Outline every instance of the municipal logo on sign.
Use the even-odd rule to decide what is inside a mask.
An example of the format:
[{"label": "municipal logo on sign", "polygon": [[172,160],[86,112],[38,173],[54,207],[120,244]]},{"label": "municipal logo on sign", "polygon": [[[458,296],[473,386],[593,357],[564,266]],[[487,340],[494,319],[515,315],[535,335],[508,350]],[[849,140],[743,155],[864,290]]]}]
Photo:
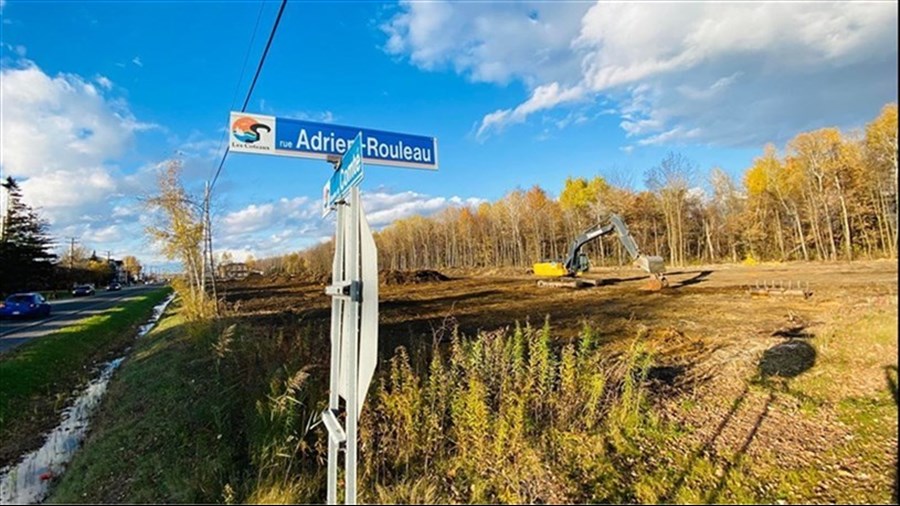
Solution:
[{"label": "municipal logo on sign", "polygon": [[241,152],[260,152],[273,151],[275,144],[275,117],[254,114],[251,115],[232,111],[230,125],[230,150]]}]

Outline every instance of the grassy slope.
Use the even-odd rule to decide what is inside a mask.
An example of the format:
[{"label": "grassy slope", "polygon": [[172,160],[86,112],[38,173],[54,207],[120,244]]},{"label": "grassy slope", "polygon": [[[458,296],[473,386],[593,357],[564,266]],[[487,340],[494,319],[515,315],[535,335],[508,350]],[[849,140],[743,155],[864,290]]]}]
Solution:
[{"label": "grassy slope", "polygon": [[228,393],[219,385],[209,326],[186,324],[181,316],[170,311],[153,331],[143,338],[110,384],[107,395],[95,419],[94,426],[82,452],[78,454],[48,502],[127,502],[131,503],[162,502],[219,502],[222,498],[221,487],[243,460],[233,449],[240,448],[240,431],[231,431]]},{"label": "grassy slope", "polygon": [[34,339],[4,356],[0,362],[0,422],[0,464],[16,457],[25,449],[34,446],[35,440],[39,441],[42,433],[57,423],[56,411],[62,407],[75,386],[87,380],[95,363],[106,358],[132,343],[137,326],[144,323],[151,313],[152,307],[160,302],[170,292],[167,288],[140,296],[124,305],[84,319],[73,325],[40,339]]},{"label": "grassy slope", "polygon": [[228,502],[247,499],[251,502],[291,502],[320,495],[323,482],[316,470],[320,463],[295,459],[289,455],[304,451],[293,435],[300,434],[301,443],[307,440],[311,415],[322,409],[317,400],[326,398],[318,387],[307,382],[310,361],[323,361],[328,350],[301,339],[305,328],[294,334],[255,329],[244,332],[223,321],[216,324],[186,323],[179,307],[172,307],[154,330],[144,337],[110,382],[109,390],[94,418],[88,439],[56,486],[48,502],[129,502]]}]

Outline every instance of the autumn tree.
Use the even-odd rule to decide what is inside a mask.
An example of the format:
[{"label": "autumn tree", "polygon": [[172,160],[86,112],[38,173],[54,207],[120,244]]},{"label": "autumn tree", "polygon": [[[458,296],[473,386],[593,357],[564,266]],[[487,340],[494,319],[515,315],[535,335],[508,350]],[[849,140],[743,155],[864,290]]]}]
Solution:
[{"label": "autumn tree", "polygon": [[897,256],[897,207],[898,185],[898,104],[889,104],[884,107],[879,116],[866,126],[864,141],[864,155],[866,164],[870,171],[870,177],[866,179],[868,198],[874,210],[881,243],[893,258]]},{"label": "autumn tree", "polygon": [[142,271],[142,266],[140,262],[136,257],[131,255],[127,255],[122,259],[124,268],[130,280],[139,279]]},{"label": "autumn tree", "polygon": [[707,250],[708,260],[712,262],[727,258],[734,262],[739,261],[738,252],[742,230],[741,217],[744,201],[733,179],[721,168],[715,166],[710,173],[709,182],[712,192],[710,200],[706,203],[704,215],[704,238]]},{"label": "autumn tree", "polygon": [[211,316],[214,311],[214,303],[206,292],[206,282],[205,263],[203,259],[203,244],[204,224],[200,204],[200,200],[189,195],[181,183],[181,161],[171,160],[158,175],[158,194],[149,198],[145,202],[148,209],[156,218],[156,223],[147,227],[146,231],[152,240],[161,247],[163,253],[168,259],[181,261],[184,275],[174,285],[182,298],[186,314],[189,319],[202,319]]},{"label": "autumn tree", "polygon": [[671,263],[675,265],[684,265],[686,249],[685,223],[688,193],[696,171],[696,165],[682,154],[670,151],[658,165],[650,169],[646,175],[646,186],[657,194],[666,223],[666,230]]},{"label": "autumn tree", "polygon": [[[781,149],[766,144],[741,175],[714,168],[703,191],[696,184],[697,165],[678,153],[668,153],[659,164],[645,172],[646,190],[638,191],[626,184],[614,184],[602,176],[565,178],[557,198],[540,186],[512,190],[497,201],[471,206],[452,206],[429,217],[413,216],[399,220],[375,234],[381,266],[394,269],[497,267],[527,267],[540,260],[564,256],[573,238],[613,213],[622,215],[643,252],[668,257],[671,264],[682,265],[688,262],[739,261],[750,255],[761,260],[828,260],[897,255],[897,105],[888,104],[860,135],[831,128],[799,133]],[[629,263],[618,241],[612,236],[588,244],[584,249],[594,264]],[[331,271],[331,241],[298,253],[309,273],[317,275]],[[287,269],[287,255],[265,264],[282,272]]]}]

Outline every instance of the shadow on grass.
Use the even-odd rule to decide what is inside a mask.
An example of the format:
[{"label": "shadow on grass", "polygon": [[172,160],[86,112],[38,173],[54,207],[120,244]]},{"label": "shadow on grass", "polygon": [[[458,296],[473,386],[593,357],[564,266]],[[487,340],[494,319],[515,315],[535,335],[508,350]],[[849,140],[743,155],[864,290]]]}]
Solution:
[{"label": "shadow on grass", "polygon": [[[733,401],[730,409],[720,422],[713,433],[691,456],[686,466],[663,501],[670,502],[674,500],[701,457],[708,456],[716,441],[731,422],[746,400],[750,390],[750,383],[762,384],[768,391],[767,399],[743,442],[732,459],[727,462],[724,471],[707,499],[707,503],[718,503],[730,475],[741,462],[749,447],[756,437],[769,412],[776,395],[776,390],[787,391],[787,381],[815,366],[816,350],[806,342],[791,339],[776,345],[766,350],[760,360],[758,367],[758,380],[748,383],[740,395]],[[770,383],[770,379],[779,380]],[[896,393],[896,382],[894,386]]]},{"label": "shadow on grass", "polygon": [[661,502],[668,503],[672,502],[678,493],[684,486],[686,480],[700,458],[707,456],[717,440],[732,420],[737,412],[746,400],[749,393],[749,383],[737,398],[733,401],[730,409],[726,415],[721,420],[712,434],[697,450],[693,452],[688,462],[675,482],[670,491],[666,494]]},{"label": "shadow on grass", "polygon": [[[706,279],[713,271],[705,270],[698,273],[694,276],[685,280],[679,282],[679,283],[670,285],[669,288],[672,289],[678,289],[687,286],[691,285],[698,284],[705,281]],[[673,273],[668,275],[681,274],[680,273]]]},{"label": "shadow on grass", "polygon": [[[789,380],[805,372],[814,366],[817,354],[814,348],[807,342],[790,339],[766,350],[761,358],[758,368],[760,382],[769,392],[765,403],[754,423],[734,457],[728,461],[722,474],[714,489],[708,498],[707,503],[719,503],[721,495],[731,474],[741,463],[750,445],[754,440],[760,428],[767,417],[771,406],[775,399],[776,389],[787,392]],[[775,378],[776,382],[769,382]]]},{"label": "shadow on grass", "polygon": [[814,348],[806,342],[792,339],[765,350],[759,364],[759,372],[764,380],[770,377],[793,378],[810,369],[815,363],[817,354]]},{"label": "shadow on grass", "polygon": [[647,276],[633,276],[635,277],[621,278],[604,278],[599,280],[598,287],[607,286],[612,286],[624,282],[636,281],[641,280],[647,278]]},{"label": "shadow on grass", "polygon": [[726,465],[724,471],[715,488],[706,502],[715,504],[719,502],[719,498],[727,482],[729,476],[736,466],[740,464],[750,445],[754,440],[762,424],[768,415],[770,407],[775,398],[775,394],[774,390],[770,390],[767,399],[754,424],[741,446],[733,458]]}]

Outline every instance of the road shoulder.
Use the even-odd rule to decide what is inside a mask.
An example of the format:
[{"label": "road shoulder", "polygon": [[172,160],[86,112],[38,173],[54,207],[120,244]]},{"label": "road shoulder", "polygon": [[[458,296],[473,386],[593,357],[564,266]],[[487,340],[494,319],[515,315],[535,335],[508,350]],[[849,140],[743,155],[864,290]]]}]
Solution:
[{"label": "road shoulder", "polygon": [[142,294],[126,304],[105,310],[101,313],[83,319],[48,336],[33,340],[0,357],[0,432],[0,467],[9,464],[25,452],[40,446],[45,432],[58,423],[58,411],[64,406],[77,386],[87,381],[98,365],[120,354],[132,344],[137,329],[150,315],[153,307],[170,293],[168,287]]}]

